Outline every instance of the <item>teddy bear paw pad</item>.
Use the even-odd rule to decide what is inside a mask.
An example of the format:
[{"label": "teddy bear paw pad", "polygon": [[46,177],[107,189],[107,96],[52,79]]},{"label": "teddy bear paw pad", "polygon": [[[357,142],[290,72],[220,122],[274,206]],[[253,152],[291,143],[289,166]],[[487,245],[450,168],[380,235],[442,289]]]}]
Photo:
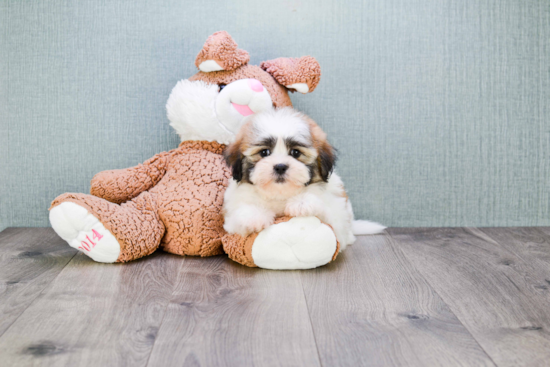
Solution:
[{"label": "teddy bear paw pad", "polygon": [[315,217],[295,217],[286,222],[273,225],[263,230],[256,238],[252,247],[252,258],[257,267],[276,270],[289,269],[310,269],[324,265],[331,261],[336,251],[337,243],[335,235],[332,229]]},{"label": "teddy bear paw pad", "polygon": [[120,252],[120,245],[114,236],[103,225],[98,219],[87,211],[84,207],[72,202],[63,202],[50,210],[50,222],[55,232],[72,247],[84,253],[96,262],[111,263],[115,262],[119,256]]}]

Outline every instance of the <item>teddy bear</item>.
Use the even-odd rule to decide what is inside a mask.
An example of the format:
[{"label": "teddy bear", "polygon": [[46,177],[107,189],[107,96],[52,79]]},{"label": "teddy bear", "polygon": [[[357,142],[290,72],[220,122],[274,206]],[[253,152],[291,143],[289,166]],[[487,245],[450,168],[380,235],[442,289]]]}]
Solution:
[{"label": "teddy bear", "polygon": [[54,231],[72,247],[84,253],[96,262],[111,263],[123,263],[149,255],[159,248],[170,253],[185,256],[211,256],[225,253],[233,260],[246,266],[273,269],[305,269],[318,267],[334,260],[339,251],[339,244],[331,227],[315,217],[280,217],[270,226],[245,238],[224,232],[222,208],[224,193],[231,177],[231,171],[224,162],[223,151],[226,145],[233,141],[239,129],[248,116],[268,109],[293,106],[287,92],[312,93],[320,81],[320,66],[313,57],[283,58],[262,62],[260,66],[250,65],[248,52],[242,50],[226,31],[221,31],[209,36],[194,62],[199,71],[189,78],[178,82],[171,92],[166,105],[168,120],[182,140],[177,149],[158,154],[143,163],[131,168],[105,171],[96,174],[91,181],[90,194],[66,193],[57,197],[51,204],[49,218]]}]

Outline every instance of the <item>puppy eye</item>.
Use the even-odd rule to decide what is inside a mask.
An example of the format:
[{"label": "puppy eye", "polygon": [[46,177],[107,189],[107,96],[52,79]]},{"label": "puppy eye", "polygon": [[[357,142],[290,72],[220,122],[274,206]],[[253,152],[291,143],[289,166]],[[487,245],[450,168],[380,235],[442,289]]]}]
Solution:
[{"label": "puppy eye", "polygon": [[271,153],[270,149],[264,149],[260,151],[260,155],[262,158],[265,157],[269,156]]},{"label": "puppy eye", "polygon": [[221,92],[226,86],[226,84],[219,84],[219,92]]},{"label": "puppy eye", "polygon": [[298,158],[302,154],[299,150],[295,149],[293,149],[290,151],[290,155],[294,158]]}]

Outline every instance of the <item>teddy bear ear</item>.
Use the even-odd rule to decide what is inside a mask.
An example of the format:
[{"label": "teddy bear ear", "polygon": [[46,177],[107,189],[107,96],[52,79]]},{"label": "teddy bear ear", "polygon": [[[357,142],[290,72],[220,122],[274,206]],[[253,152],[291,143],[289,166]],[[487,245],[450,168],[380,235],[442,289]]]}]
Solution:
[{"label": "teddy bear ear", "polygon": [[237,48],[237,44],[226,31],[219,31],[208,37],[202,49],[196,57],[195,64],[200,71],[207,72],[226,70],[233,70],[249,62],[249,54],[245,51]]},{"label": "teddy bear ear", "polygon": [[304,94],[312,92],[319,83],[321,74],[320,66],[316,59],[310,56],[306,56],[298,58],[278,58],[274,60],[261,62],[261,68],[270,74],[281,84],[292,91],[297,91]]}]

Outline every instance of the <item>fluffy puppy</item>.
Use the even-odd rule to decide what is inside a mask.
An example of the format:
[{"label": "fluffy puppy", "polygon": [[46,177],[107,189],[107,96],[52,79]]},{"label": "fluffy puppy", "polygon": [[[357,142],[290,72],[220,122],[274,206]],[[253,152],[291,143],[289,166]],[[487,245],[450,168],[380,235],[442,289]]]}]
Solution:
[{"label": "fluffy puppy", "polygon": [[[295,217],[304,216],[316,216],[322,221],[332,226],[342,249],[355,241],[353,226],[353,212],[341,179],[333,171],[336,158],[334,149],[327,141],[326,135],[312,119],[288,107],[281,109],[274,109],[251,116],[240,130],[235,141],[227,147],[224,153],[227,164],[232,169],[233,177],[225,193],[224,203],[225,229],[228,233],[236,233],[244,236],[259,231],[271,225],[276,217],[286,215]],[[355,223],[358,230],[356,234],[378,233],[386,227],[361,220],[362,224]]]}]

